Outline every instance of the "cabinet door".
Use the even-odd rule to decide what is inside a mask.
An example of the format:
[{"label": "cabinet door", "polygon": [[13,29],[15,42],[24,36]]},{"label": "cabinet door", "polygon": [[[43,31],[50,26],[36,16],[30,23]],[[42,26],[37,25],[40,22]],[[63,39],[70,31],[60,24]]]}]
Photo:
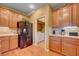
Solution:
[{"label": "cabinet door", "polygon": [[[57,41],[57,40],[55,40],[55,39],[59,39],[60,40],[60,38],[54,38],[52,39],[50,38],[49,43],[51,43],[49,45],[50,50],[56,51],[56,52],[61,52],[61,41]],[[54,40],[53,40],[54,39]]]},{"label": "cabinet door", "polygon": [[18,47],[18,36],[11,36],[10,39],[10,49],[13,49]]},{"label": "cabinet door", "polygon": [[1,51],[1,39],[0,41],[0,53]]},{"label": "cabinet door", "polygon": [[77,25],[77,4],[72,4],[73,8],[72,10],[73,10],[72,14],[73,13],[72,19],[73,17],[72,21],[72,24],[75,25]]},{"label": "cabinet door", "polygon": [[3,26],[8,26],[9,22],[9,11],[7,9],[1,8],[0,9],[0,25]]},{"label": "cabinet door", "polygon": [[73,4],[73,21],[77,24],[75,25],[79,26],[79,4]]},{"label": "cabinet door", "polygon": [[79,46],[77,46],[77,56],[79,56]]},{"label": "cabinet door", "polygon": [[59,27],[60,25],[59,26],[59,21],[60,11],[59,10],[55,10],[54,12],[53,10],[53,14],[52,18],[53,16],[52,21],[52,26],[55,27]]},{"label": "cabinet door", "polygon": [[9,50],[9,37],[2,37],[0,38],[1,40],[1,52],[4,52]]},{"label": "cabinet door", "polygon": [[1,55],[1,38],[0,40],[0,57]]},{"label": "cabinet door", "polygon": [[17,22],[18,18],[17,20],[18,17],[16,13],[12,12],[10,14],[9,26],[11,28],[17,28]]},{"label": "cabinet door", "polygon": [[76,46],[75,45],[63,42],[62,43],[62,52],[64,55],[71,56],[76,56]]},{"label": "cabinet door", "polygon": [[61,22],[61,26],[66,26],[71,25],[72,15],[72,5],[70,4],[67,5],[61,8],[61,13],[62,17]]}]

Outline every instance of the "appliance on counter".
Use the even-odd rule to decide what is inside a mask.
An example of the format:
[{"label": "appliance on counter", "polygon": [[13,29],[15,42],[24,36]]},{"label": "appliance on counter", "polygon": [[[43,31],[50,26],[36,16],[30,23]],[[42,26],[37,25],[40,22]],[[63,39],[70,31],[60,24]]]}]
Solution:
[{"label": "appliance on counter", "polygon": [[52,34],[61,35],[61,29],[59,28],[53,28],[52,30]]},{"label": "appliance on counter", "polygon": [[32,32],[33,32],[32,30],[33,26],[32,28],[32,23],[25,21],[19,21],[21,22],[17,22],[18,34],[18,47],[21,48],[27,47],[31,45],[32,45],[33,41],[33,36]]},{"label": "appliance on counter", "polygon": [[61,35],[65,35],[65,30],[63,29],[61,29]]},{"label": "appliance on counter", "polygon": [[69,36],[78,36],[78,32],[69,32]]}]

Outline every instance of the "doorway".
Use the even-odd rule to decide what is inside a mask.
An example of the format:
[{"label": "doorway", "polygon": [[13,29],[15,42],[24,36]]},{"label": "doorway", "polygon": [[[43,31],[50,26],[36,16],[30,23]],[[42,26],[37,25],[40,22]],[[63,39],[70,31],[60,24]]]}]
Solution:
[{"label": "doorway", "polygon": [[39,17],[41,18],[37,18],[36,23],[35,27],[36,25],[36,32],[35,30],[36,34],[35,32],[36,36],[35,34],[36,39],[35,40],[37,45],[40,47],[45,49],[45,31],[46,33],[45,28],[45,17]]}]

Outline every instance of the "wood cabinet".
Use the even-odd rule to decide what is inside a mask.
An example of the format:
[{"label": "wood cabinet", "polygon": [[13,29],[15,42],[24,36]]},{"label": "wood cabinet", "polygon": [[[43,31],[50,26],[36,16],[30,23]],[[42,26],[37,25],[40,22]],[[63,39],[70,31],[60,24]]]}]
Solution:
[{"label": "wood cabinet", "polygon": [[1,39],[0,41],[0,53],[1,51]]},{"label": "wood cabinet", "polygon": [[53,10],[52,22],[52,27],[60,27],[60,22],[59,24],[60,20],[60,16],[59,18],[60,14],[60,10],[55,10],[54,12]]},{"label": "wood cabinet", "polygon": [[9,11],[3,8],[0,8],[0,26],[8,26],[9,22]]},{"label": "wood cabinet", "polygon": [[17,19],[18,15],[16,13],[12,12],[11,12],[10,16],[9,25],[10,28],[17,28]]},{"label": "wood cabinet", "polygon": [[61,38],[59,37],[50,37],[49,44],[50,42],[49,46],[50,50],[56,51],[57,52],[61,52]]},{"label": "wood cabinet", "polygon": [[21,21],[23,17],[22,15],[15,12],[9,10],[5,8],[2,8],[1,6],[0,11],[0,26],[7,26],[11,28],[15,28],[13,29],[17,28],[17,21]]},{"label": "wood cabinet", "polygon": [[0,37],[0,53],[2,53],[8,51],[12,49],[18,48],[18,36],[16,35],[12,36],[8,36]]},{"label": "wood cabinet", "polygon": [[49,49],[53,51],[55,51],[67,56],[79,56],[79,39],[70,37],[64,37],[54,36],[50,36],[49,39]]},{"label": "wood cabinet", "polygon": [[17,22],[22,20],[23,16],[18,14],[14,12],[10,12],[10,16],[9,25],[10,28],[15,28],[13,29],[17,28]]},{"label": "wood cabinet", "polygon": [[14,49],[18,47],[18,36],[11,36],[10,39],[10,45],[9,43],[10,47],[9,49]]},{"label": "wood cabinet", "polygon": [[0,57],[1,55],[1,39],[0,41]]},{"label": "wood cabinet", "polygon": [[9,50],[9,37],[0,37],[1,41],[1,52],[5,52]]},{"label": "wood cabinet", "polygon": [[62,40],[62,54],[70,56],[75,56],[76,54],[76,45],[75,42],[76,44],[76,39],[75,38],[71,38],[63,37]]},{"label": "wood cabinet", "polygon": [[77,56],[79,56],[79,46],[77,46]]},{"label": "wood cabinet", "polygon": [[52,27],[62,27],[66,26],[71,25],[72,15],[72,6],[73,5],[70,4],[66,5],[62,7],[61,7],[58,9],[54,11],[53,10],[53,15],[52,18],[53,16],[52,21]]},{"label": "wood cabinet", "polygon": [[61,17],[60,24],[62,27],[65,26],[69,26],[73,23],[71,23],[72,19],[72,5],[70,4],[69,4],[65,5],[65,6],[60,8],[61,12]]},{"label": "wood cabinet", "polygon": [[72,4],[73,6],[73,10],[72,8],[73,12],[73,23],[77,25],[78,27],[79,25],[79,4]]},{"label": "wood cabinet", "polygon": [[62,42],[62,54],[69,56],[76,56],[76,46],[72,44],[64,42]]}]

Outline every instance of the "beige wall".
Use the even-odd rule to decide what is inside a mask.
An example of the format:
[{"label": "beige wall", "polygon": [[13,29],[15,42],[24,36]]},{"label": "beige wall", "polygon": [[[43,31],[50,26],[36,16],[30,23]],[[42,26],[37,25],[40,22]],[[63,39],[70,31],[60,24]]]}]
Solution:
[{"label": "beige wall", "polygon": [[49,4],[47,4],[37,10],[33,11],[33,13],[30,17],[30,19],[33,24],[33,30],[34,34],[33,32],[34,37],[33,35],[34,38],[32,39],[35,39],[35,30],[34,32],[35,28],[35,19],[36,21],[38,17],[39,18],[43,16],[46,16],[46,20],[45,18],[46,22],[46,39],[47,37],[46,44],[46,48],[50,48],[49,47],[48,43],[49,45],[48,41],[49,43],[48,37],[49,39],[49,30],[48,32],[49,28],[50,26],[51,28],[51,22],[52,16],[51,18],[52,12],[52,10]]}]

